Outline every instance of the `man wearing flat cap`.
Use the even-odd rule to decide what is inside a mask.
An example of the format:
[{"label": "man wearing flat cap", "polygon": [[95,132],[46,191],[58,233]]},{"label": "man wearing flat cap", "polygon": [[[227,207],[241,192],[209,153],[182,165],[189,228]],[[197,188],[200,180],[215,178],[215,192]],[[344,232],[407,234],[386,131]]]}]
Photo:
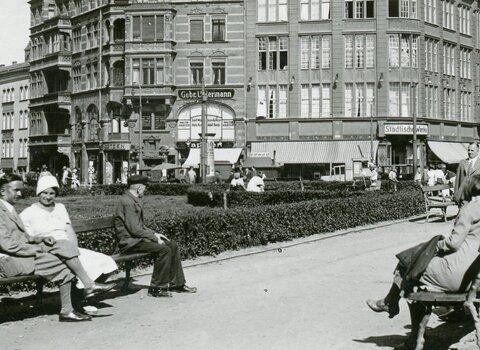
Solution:
[{"label": "man wearing flat cap", "polygon": [[134,175],[127,179],[128,189],[121,198],[116,208],[115,215],[115,229],[121,253],[128,253],[151,252],[156,254],[150,286],[148,291],[148,295],[154,297],[172,297],[171,291],[195,293],[197,288],[186,286],[185,280],[179,252],[177,244],[171,241],[165,236],[145,226],[143,211],[143,197],[149,177],[142,175]]}]

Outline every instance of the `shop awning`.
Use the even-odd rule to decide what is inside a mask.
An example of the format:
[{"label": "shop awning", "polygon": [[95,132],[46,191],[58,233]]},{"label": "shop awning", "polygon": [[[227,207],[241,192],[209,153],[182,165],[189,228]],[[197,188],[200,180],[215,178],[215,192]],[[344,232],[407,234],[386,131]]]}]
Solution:
[{"label": "shop awning", "polygon": [[372,145],[375,160],[379,141],[368,141],[309,141],[301,142],[291,141],[289,142],[252,142],[251,153],[266,153],[278,163],[285,164],[311,164],[334,163],[350,163],[355,159],[370,159],[370,152]]},{"label": "shop awning", "polygon": [[468,143],[443,142],[433,141],[428,141],[428,145],[431,151],[443,162],[448,164],[452,164],[459,163],[463,159],[467,159],[467,153]]},{"label": "shop awning", "polygon": [[[233,164],[237,162],[239,158],[243,148],[214,148],[214,158],[215,162],[227,162]],[[188,166],[198,167],[200,162],[200,149],[196,148],[191,148],[189,154],[187,158],[182,167],[190,167]]]},{"label": "shop awning", "polygon": [[248,167],[248,168],[252,167],[259,168],[275,168],[280,166],[280,165],[273,161],[273,159],[269,157],[248,157],[243,163],[243,167]]}]

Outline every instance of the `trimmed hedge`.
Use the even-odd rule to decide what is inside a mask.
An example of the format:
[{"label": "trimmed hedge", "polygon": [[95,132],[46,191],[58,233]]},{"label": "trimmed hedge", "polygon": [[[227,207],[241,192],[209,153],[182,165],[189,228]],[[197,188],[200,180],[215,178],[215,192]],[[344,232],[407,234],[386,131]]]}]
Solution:
[{"label": "trimmed hedge", "polygon": [[369,192],[362,196],[309,201],[299,203],[237,208],[225,211],[217,208],[201,211],[185,213],[172,213],[167,217],[160,215],[149,219],[147,224],[165,234],[179,243],[184,257],[189,258],[205,255],[214,255],[227,250],[232,250],[308,236],[313,234],[329,232],[379,222],[404,218],[424,212],[424,200],[421,192],[417,190],[411,191],[406,190],[398,193],[379,193]]},{"label": "trimmed hedge", "polygon": [[[225,192],[227,197],[227,208],[246,206],[273,205],[285,203],[292,203],[322,199],[341,198],[364,195],[366,191],[344,188],[341,190],[309,190],[305,191],[283,190],[269,191],[261,193],[241,191],[231,191]],[[197,206],[223,207],[224,203],[224,191],[211,190],[195,187],[197,188],[190,188],[187,192],[188,203]]]},{"label": "trimmed hedge", "polygon": [[[338,198],[344,198],[363,195],[366,193],[364,186],[352,186],[353,183],[339,182],[332,183],[330,186],[325,182],[317,181],[311,181],[316,184],[308,187],[315,190],[310,190],[300,191],[299,189],[293,190],[293,187],[283,185],[292,183],[280,183],[280,185],[275,191],[270,187],[266,188],[271,189],[262,193],[258,193],[242,191],[226,191],[227,207],[232,208],[244,206],[272,205],[276,204],[301,202],[311,200]],[[202,187],[196,186],[188,189],[187,194],[187,203],[197,206],[224,207],[224,189],[220,187]],[[419,191],[419,186],[411,181],[404,181],[397,184],[398,191]],[[387,181],[384,185],[383,181],[381,191],[390,191],[394,188]]]}]

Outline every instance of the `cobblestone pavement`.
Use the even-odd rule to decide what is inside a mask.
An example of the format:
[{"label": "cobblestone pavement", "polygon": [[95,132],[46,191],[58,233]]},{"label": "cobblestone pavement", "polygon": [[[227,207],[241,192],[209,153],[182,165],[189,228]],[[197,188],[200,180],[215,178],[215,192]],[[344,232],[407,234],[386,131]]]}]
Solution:
[{"label": "cobblestone pavement", "polygon": [[[0,349],[155,349],[249,349],[289,349],[350,349],[354,350],[389,349],[405,340],[409,332],[409,317],[406,303],[402,302],[400,315],[391,320],[384,314],[374,314],[365,305],[365,299],[382,297],[389,287],[395,262],[394,254],[436,234],[449,232],[453,224],[452,217],[447,224],[439,221],[427,223],[422,219],[368,228],[359,232],[317,240],[325,235],[260,248],[265,252],[257,255],[258,247],[240,252],[227,252],[215,258],[205,258],[185,262],[188,282],[200,288],[197,295],[176,294],[171,299],[156,299],[146,296],[146,290],[137,288],[128,294],[112,293],[95,302],[100,314],[91,322],[76,324],[57,323],[56,294],[49,298],[43,314],[28,308],[30,298],[20,300],[27,306],[10,307],[7,299],[7,311],[21,320],[0,323]],[[470,330],[457,324],[446,324],[439,322],[436,316],[432,316],[425,350],[442,350],[459,341]],[[135,285],[148,285],[150,274],[136,277]]]}]

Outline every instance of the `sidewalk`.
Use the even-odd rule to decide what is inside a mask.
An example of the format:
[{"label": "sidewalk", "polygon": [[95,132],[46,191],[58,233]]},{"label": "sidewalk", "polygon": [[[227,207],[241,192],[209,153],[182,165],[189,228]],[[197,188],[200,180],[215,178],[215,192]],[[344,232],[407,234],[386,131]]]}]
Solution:
[{"label": "sidewalk", "polygon": [[[425,223],[425,219],[389,223],[326,235],[318,235],[293,241],[221,254],[217,256],[185,261],[188,283],[200,288],[196,295],[176,294],[170,299],[155,299],[146,296],[146,290],[135,286],[130,294],[111,293],[97,303],[100,315],[92,321],[80,324],[65,324],[57,322],[56,309],[18,321],[0,324],[0,337],[4,349],[51,349],[64,347],[70,349],[152,349],[160,347],[168,349],[222,350],[226,349],[241,350],[311,350],[325,349],[358,350],[391,349],[405,338],[409,332],[409,317],[406,305],[402,302],[400,315],[390,321],[385,314],[373,314],[364,303],[367,298],[383,296],[389,286],[395,261],[395,253],[439,233],[448,234],[454,221]],[[448,350],[448,345],[458,341],[464,334],[444,325],[432,316],[426,350]],[[135,285],[148,285],[151,276],[143,273],[135,277]]]}]

